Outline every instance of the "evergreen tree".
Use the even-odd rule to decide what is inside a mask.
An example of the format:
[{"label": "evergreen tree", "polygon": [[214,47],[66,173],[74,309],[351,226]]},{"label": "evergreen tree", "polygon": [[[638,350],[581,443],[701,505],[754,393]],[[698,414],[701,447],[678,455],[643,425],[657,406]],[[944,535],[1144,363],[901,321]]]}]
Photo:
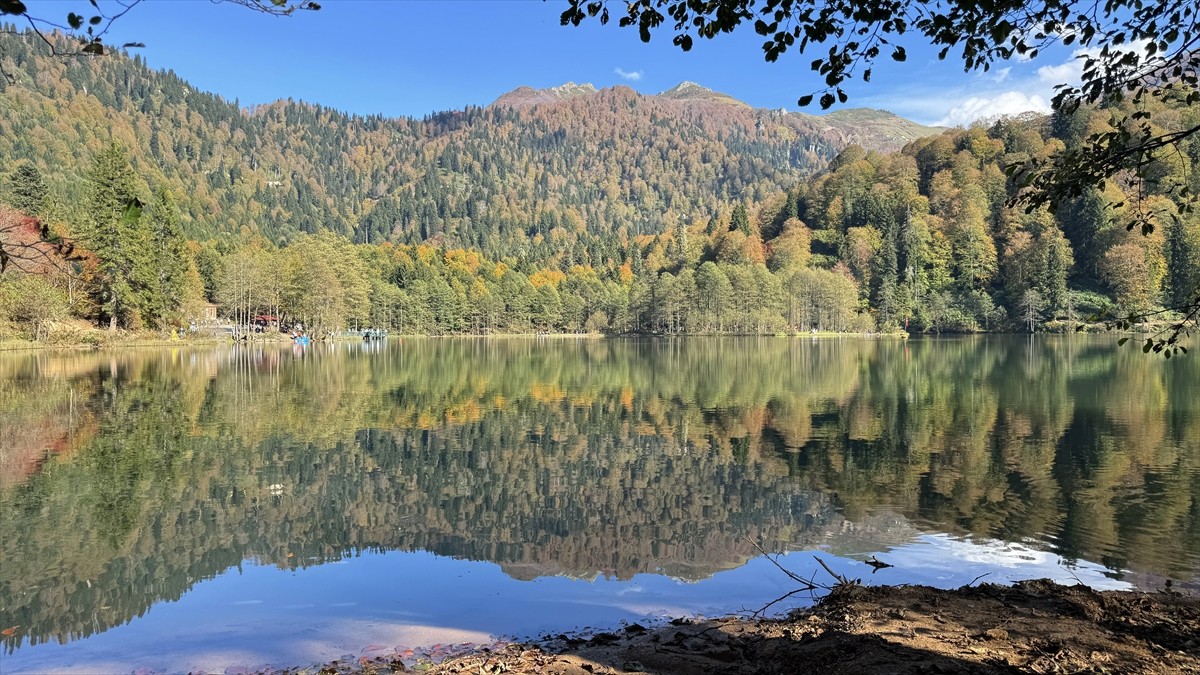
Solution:
[{"label": "evergreen tree", "polygon": [[47,186],[40,171],[32,163],[22,163],[12,174],[9,179],[9,201],[13,207],[29,216],[40,217],[44,214],[48,192]]},{"label": "evergreen tree", "polygon": [[147,299],[147,321],[162,329],[175,318],[184,300],[184,291],[189,262],[189,257],[181,227],[176,202],[167,189],[161,187],[156,193],[149,217],[149,225],[151,241],[151,253],[154,270],[154,283]]},{"label": "evergreen tree", "polygon": [[873,259],[873,269],[871,289],[872,304],[877,308],[877,317],[878,325],[881,330],[891,330],[895,326],[899,312],[898,277],[898,227],[894,217],[887,205],[873,194],[863,206],[863,210],[870,223],[880,230],[881,244]]},{"label": "evergreen tree", "polygon": [[1044,264],[1041,276],[1041,295],[1045,302],[1045,306],[1056,316],[1066,311],[1068,302],[1067,278],[1073,263],[1073,259],[1070,244],[1055,227],[1042,233],[1039,239],[1044,241]]},{"label": "evergreen tree", "polygon": [[1169,305],[1177,307],[1184,305],[1193,299],[1200,281],[1200,247],[1195,233],[1189,233],[1189,222],[1182,219],[1175,219],[1169,226],[1166,233],[1167,241],[1167,291]]},{"label": "evergreen tree", "polygon": [[102,316],[108,320],[110,329],[140,326],[147,293],[152,284],[153,272],[150,255],[150,239],[146,223],[142,217],[142,204],[137,196],[136,177],[124,150],[114,142],[96,155],[89,177],[88,218],[81,229],[87,246],[96,256],[98,265],[95,289]]},{"label": "evergreen tree", "polygon": [[747,236],[751,234],[749,217],[746,208],[743,203],[739,202],[734,208],[731,218],[729,231],[739,231]]},{"label": "evergreen tree", "polygon": [[1099,236],[1110,220],[1109,208],[1103,196],[1098,190],[1090,189],[1080,197],[1066,203],[1057,212],[1063,231],[1077,256],[1077,261],[1080,267],[1077,272],[1087,275],[1099,275],[1100,261],[1104,254],[1103,244]]}]

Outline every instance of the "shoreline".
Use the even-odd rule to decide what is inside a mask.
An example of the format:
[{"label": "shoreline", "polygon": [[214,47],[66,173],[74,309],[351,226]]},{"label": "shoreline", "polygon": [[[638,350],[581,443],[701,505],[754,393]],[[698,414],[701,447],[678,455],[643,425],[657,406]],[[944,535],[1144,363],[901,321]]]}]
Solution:
[{"label": "shoreline", "polygon": [[696,620],[676,619],[655,628],[632,623],[604,632],[576,635],[562,634],[456,656],[437,663],[403,654],[386,654],[280,671],[289,675],[316,674],[423,672],[435,675],[490,673],[577,675],[699,675],[813,672],[853,675],[881,675],[885,673],[1200,673],[1200,598],[1171,591],[1096,591],[1083,585],[1065,586],[1044,579],[1019,582],[1011,586],[985,584],[946,590],[922,586],[865,586],[841,583],[811,608],[795,610],[782,618],[728,617]]},{"label": "shoreline", "polygon": [[[18,339],[0,340],[0,352],[47,350],[96,350],[131,347],[160,347],[205,346],[240,343],[245,344],[291,344],[291,339],[286,333],[250,336],[242,342],[221,336],[170,337],[164,334],[132,333],[125,331],[110,332],[104,328],[86,332],[80,339],[50,342]],[[386,339],[503,339],[568,340],[640,339],[720,338],[797,339],[830,339],[907,340],[911,336],[907,333],[851,333],[817,332],[784,334],[673,334],[669,335],[652,333],[532,333],[454,334],[438,335],[393,333]],[[336,336],[331,342],[349,342],[362,341],[361,336]],[[1001,333],[981,333],[972,335],[1006,335]],[[318,340],[313,343],[330,342],[329,340]]]}]

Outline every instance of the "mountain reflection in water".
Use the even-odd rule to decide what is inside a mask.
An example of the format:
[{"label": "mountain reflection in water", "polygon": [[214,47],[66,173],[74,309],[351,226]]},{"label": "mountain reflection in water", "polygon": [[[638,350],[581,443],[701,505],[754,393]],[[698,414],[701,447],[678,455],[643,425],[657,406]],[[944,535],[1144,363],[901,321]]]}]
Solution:
[{"label": "mountain reflection in water", "polygon": [[8,652],[24,644],[81,638],[121,624],[248,560],[283,569],[305,568],[369,551],[421,551],[495,563],[516,580],[552,575],[625,579],[646,572],[694,581],[743,564],[756,553],[751,540],[774,552],[824,547],[841,554],[887,550],[926,531],[1001,540],[1107,566],[1114,577],[1195,579],[1200,555],[1200,368],[1191,357],[1167,362],[1114,346],[1115,338],[1073,338],[885,341],[780,339],[598,340],[418,340],[314,346],[306,351],[253,346],[89,353],[4,355],[0,360],[0,598]]}]

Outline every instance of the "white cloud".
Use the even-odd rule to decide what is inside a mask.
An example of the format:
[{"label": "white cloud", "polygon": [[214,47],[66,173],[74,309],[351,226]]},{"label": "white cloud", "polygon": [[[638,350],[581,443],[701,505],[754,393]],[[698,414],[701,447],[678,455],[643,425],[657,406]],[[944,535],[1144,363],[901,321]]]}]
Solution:
[{"label": "white cloud", "polygon": [[1007,91],[994,96],[976,96],[968,98],[951,108],[942,119],[935,123],[938,126],[966,126],[976,121],[990,119],[1032,111],[1042,113],[1050,113],[1050,107],[1046,99],[1037,94],[1029,94],[1019,91]]},{"label": "white cloud", "polygon": [[[867,97],[859,102],[890,110],[922,123],[943,126],[967,126],[974,122],[1027,112],[1050,113],[1052,100],[1062,85],[1078,87],[1081,83],[1085,64],[1088,58],[1097,58],[1098,52],[1094,47],[1077,48],[1067,56],[1051,59],[1046,55],[1039,56],[1039,62],[1049,64],[1038,67],[1018,61],[988,73],[978,73],[972,81],[973,88],[937,89],[927,82],[924,87],[911,84],[903,89],[881,96]],[[1146,42],[1136,41],[1112,50],[1112,58],[1118,58],[1128,50],[1145,59]]]},{"label": "white cloud", "polygon": [[1081,78],[1083,61],[1074,58],[1072,61],[1058,65],[1039,67],[1036,72],[1039,82],[1050,85],[1069,84],[1077,84]]},{"label": "white cloud", "polygon": [[643,71],[639,70],[628,72],[619,67],[614,69],[614,73],[620,77],[626,80],[635,82],[641,80],[643,76]]},{"label": "white cloud", "polygon": [[[1039,82],[1053,86],[1062,85],[1077,85],[1081,82],[1085,63],[1090,58],[1099,58],[1100,52],[1094,48],[1076,49],[1072,54],[1070,60],[1058,65],[1039,67],[1036,72]],[[1111,57],[1114,61],[1119,59],[1127,53],[1132,53],[1146,64],[1150,64],[1161,61],[1161,58],[1146,57],[1147,40],[1135,40],[1125,45],[1111,47]]]},{"label": "white cloud", "polygon": [[1039,67],[1036,71],[1036,76],[1041,84],[1054,86],[1061,85],[1077,85],[1081,82],[1085,61],[1094,53],[1087,50],[1077,49],[1072,54],[1069,60],[1061,64]]}]

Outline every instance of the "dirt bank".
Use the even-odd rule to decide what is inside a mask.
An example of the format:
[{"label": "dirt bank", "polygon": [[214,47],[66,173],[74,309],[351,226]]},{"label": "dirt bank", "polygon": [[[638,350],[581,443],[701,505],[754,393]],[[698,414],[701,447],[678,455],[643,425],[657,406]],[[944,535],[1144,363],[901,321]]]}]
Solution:
[{"label": "dirt bank", "polygon": [[407,662],[397,657],[331,664],[319,672],[396,672],[410,668],[437,675],[508,673],[562,675],[649,673],[680,675],[820,672],[860,675],[890,673],[1200,673],[1200,599],[1171,593],[1097,592],[1082,586],[1063,586],[1039,579],[1011,587],[986,585],[944,591],[921,586],[839,588],[813,608],[776,620],[730,618],[692,622],[679,620],[652,630],[635,624],[613,632],[583,637],[559,636],[538,645],[510,645],[498,651],[466,655],[437,664]]}]

